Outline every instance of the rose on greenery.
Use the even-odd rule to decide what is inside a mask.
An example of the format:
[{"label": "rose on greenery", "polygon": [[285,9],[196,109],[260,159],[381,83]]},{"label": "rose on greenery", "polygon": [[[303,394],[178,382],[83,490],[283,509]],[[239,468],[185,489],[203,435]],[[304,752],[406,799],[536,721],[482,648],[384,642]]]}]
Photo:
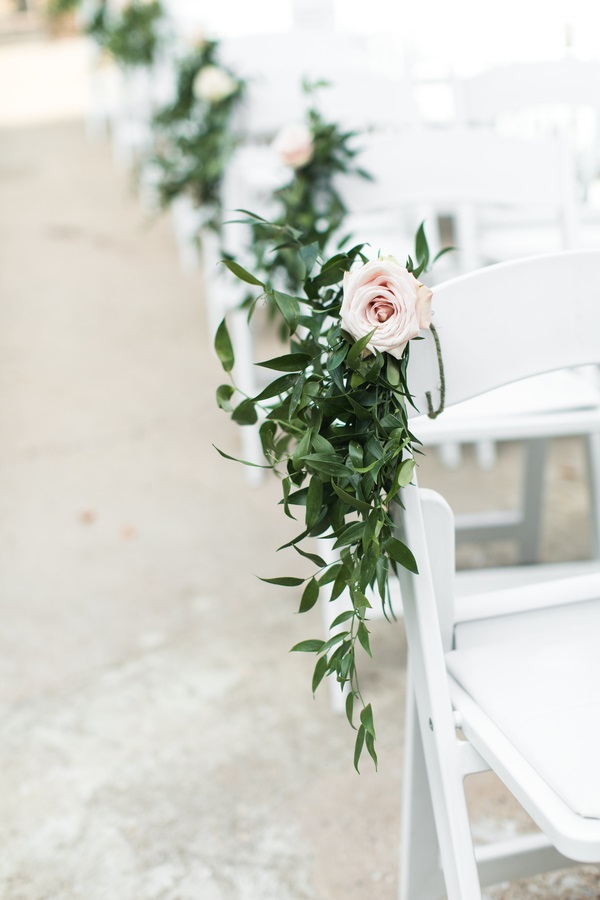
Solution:
[{"label": "rose on greenery", "polygon": [[203,50],[210,42],[207,32],[203,28],[198,28],[185,34],[184,37],[185,42],[188,48],[192,50],[199,51]]},{"label": "rose on greenery", "polygon": [[306,124],[299,122],[286,125],[277,134],[273,142],[273,148],[283,163],[291,168],[298,169],[308,164],[313,157],[314,151],[313,135]]},{"label": "rose on greenery", "polygon": [[409,340],[417,336],[422,328],[430,328],[432,291],[417,280],[413,274],[391,257],[369,261],[359,269],[344,273],[343,298],[340,314],[342,327],[357,341],[376,329],[366,348],[373,353],[377,350],[388,353],[399,360]]},{"label": "rose on greenery", "polygon": [[237,83],[226,71],[219,67],[214,65],[207,65],[199,70],[194,80],[193,87],[193,93],[199,99],[212,103],[219,103],[233,94],[237,87]]}]

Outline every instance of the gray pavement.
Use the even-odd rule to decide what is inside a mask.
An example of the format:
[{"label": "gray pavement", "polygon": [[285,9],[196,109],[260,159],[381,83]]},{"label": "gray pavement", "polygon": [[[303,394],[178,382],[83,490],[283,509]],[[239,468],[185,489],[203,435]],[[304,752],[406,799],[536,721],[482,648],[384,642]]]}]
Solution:
[{"label": "gray pavement", "polygon": [[[314,701],[309,691],[309,660],[286,652],[294,642],[320,633],[319,615],[294,616],[296,597],[259,582],[255,574],[274,575],[299,563],[278,559],[274,549],[295,531],[277,506],[278,486],[273,480],[252,491],[245,485],[242,468],[217,457],[212,444],[237,453],[240,435],[213,403],[221,375],[207,340],[200,279],[180,274],[168,219],[148,225],[126,178],[114,170],[107,145],[86,142],[80,120],[0,128],[0,550],[2,561],[0,580],[0,897],[15,900],[392,900],[396,895],[401,780],[405,646],[402,624],[373,623],[375,662],[365,666],[363,680],[377,715],[380,765],[377,775],[366,762],[359,778],[352,768],[352,732],[330,709],[325,690]],[[561,508],[545,532],[544,558],[579,558],[587,553],[581,454],[563,442],[554,449],[551,489]],[[464,509],[489,498],[509,504],[515,491],[518,450],[507,446],[494,473],[480,473],[469,458],[466,469],[451,477],[432,457],[423,464],[422,480],[447,492]],[[484,775],[469,786],[478,840],[530,828],[527,819],[493,779]],[[589,868],[488,891],[489,900],[541,897],[559,900],[600,897],[600,874]],[[511,562],[511,548],[496,547],[485,556],[475,548],[462,553],[463,564]]]}]

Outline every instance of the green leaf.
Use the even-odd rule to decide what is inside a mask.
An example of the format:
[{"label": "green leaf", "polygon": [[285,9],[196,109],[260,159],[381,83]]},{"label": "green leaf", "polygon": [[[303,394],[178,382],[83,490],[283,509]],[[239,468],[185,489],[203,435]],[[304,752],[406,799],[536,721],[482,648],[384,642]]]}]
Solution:
[{"label": "green leaf", "polygon": [[348,588],[348,574],[346,569],[343,565],[338,572],[334,581],[330,597],[331,602],[336,599]]},{"label": "green leaf", "polygon": [[254,402],[259,402],[263,400],[271,398],[280,394],[284,394],[288,390],[294,385],[298,377],[296,374],[288,374],[276,379],[254,398]]},{"label": "green leaf", "polygon": [[419,274],[427,268],[430,256],[428,244],[424,229],[424,222],[421,222],[416,234],[415,241],[415,253],[418,264],[418,270],[414,273],[417,278]]},{"label": "green leaf", "polygon": [[215,350],[223,368],[226,371],[232,371],[235,362],[234,351],[228,331],[225,318],[223,319],[218,327],[215,337],[214,344]]},{"label": "green leaf", "polygon": [[235,276],[246,283],[264,288],[264,284],[240,265],[233,260],[229,259],[225,259],[221,261]]},{"label": "green leaf", "polygon": [[305,269],[305,276],[306,278],[310,277],[312,271],[319,254],[320,250],[318,242],[311,243],[300,248],[300,255],[304,263]]},{"label": "green leaf", "polygon": [[354,618],[355,614],[354,610],[347,610],[336,617],[332,623],[331,622],[330,628],[333,628],[353,618]]},{"label": "green leaf", "polygon": [[260,468],[271,469],[274,467],[271,465],[262,465],[240,459],[234,457],[228,454],[221,450],[213,444],[212,445],[223,458],[240,463],[247,466]]},{"label": "green leaf", "polygon": [[230,401],[235,389],[232,385],[226,384],[218,386],[216,394],[217,404],[221,409],[231,413],[232,407]]},{"label": "green leaf", "polygon": [[324,647],[324,643],[322,640],[314,639],[308,639],[310,640],[305,640],[295,645],[291,648],[290,652],[313,652],[320,653]]},{"label": "green leaf", "polygon": [[359,610],[370,608],[372,607],[368,599],[364,593],[358,590],[355,590],[353,598],[354,606]]},{"label": "green leaf", "polygon": [[367,749],[375,765],[376,770],[378,766],[378,762],[377,755],[375,749],[375,738],[371,733],[367,731],[365,737],[365,741]]},{"label": "green leaf", "polygon": [[329,354],[327,360],[327,365],[329,370],[337,368],[344,360],[349,352],[350,346],[345,340],[342,344]]},{"label": "green leaf", "polygon": [[400,384],[400,374],[399,361],[397,360],[389,354],[387,354],[386,365],[386,377],[390,385],[397,386]]},{"label": "green leaf", "polygon": [[364,727],[366,732],[374,738],[376,737],[375,733],[373,715],[371,703],[361,709],[360,718],[361,723]]},{"label": "green leaf", "polygon": [[414,470],[416,464],[414,459],[410,458],[407,458],[399,465],[396,471],[391,489],[386,498],[388,503],[393,499],[401,488],[405,487],[411,482]]},{"label": "green leaf", "polygon": [[328,584],[335,581],[343,567],[339,562],[329,566],[323,575],[319,578],[319,582],[321,586]]},{"label": "green leaf", "polygon": [[298,372],[303,371],[311,360],[310,355],[305,353],[292,353],[271,359],[264,362],[256,363],[257,366],[263,367],[279,371],[290,372]]},{"label": "green leaf", "polygon": [[356,441],[349,441],[349,453],[352,464],[354,467],[358,467],[362,466],[363,462],[363,453],[362,446]]},{"label": "green leaf", "polygon": [[364,512],[370,512],[372,508],[370,504],[355,497],[342,489],[332,480],[331,483],[333,490],[342,501],[351,507]]},{"label": "green leaf", "polygon": [[341,463],[333,459],[328,454],[309,454],[304,457],[304,462],[317,471],[329,476],[350,477],[352,473],[348,468]]},{"label": "green leaf", "polygon": [[300,316],[300,306],[296,298],[282,292],[277,291],[273,291],[272,296],[277,306],[284,318],[292,334],[295,332]]},{"label": "green leaf", "polygon": [[272,578],[264,578],[259,576],[259,579],[263,582],[280,586],[295,587],[302,585],[304,583],[305,579],[287,576]]},{"label": "green leaf", "polygon": [[[372,653],[370,648],[369,633],[366,627],[362,621],[359,625],[357,632],[358,639],[361,645],[370,657],[372,657]],[[362,714],[361,717],[362,720]]]},{"label": "green leaf", "polygon": [[253,399],[245,399],[236,407],[231,415],[232,420],[241,425],[252,425],[256,423],[258,418]]},{"label": "green leaf", "polygon": [[329,638],[323,645],[320,652],[325,652],[327,651],[342,641],[348,636],[349,632],[345,631],[336,634]]},{"label": "green leaf", "polygon": [[365,526],[364,522],[355,522],[348,525],[338,537],[334,544],[334,549],[351,544],[359,542],[362,538],[364,532]]},{"label": "green leaf", "polygon": [[353,692],[350,692],[346,698],[345,709],[347,718],[350,725],[354,728],[353,721],[354,694]]},{"label": "green leaf", "polygon": [[410,549],[403,543],[394,538],[388,538],[383,545],[385,550],[392,559],[414,574],[418,574],[418,569],[416,561]]},{"label": "green leaf", "polygon": [[306,524],[307,528],[311,528],[317,523],[321,509],[323,498],[323,484],[320,478],[316,474],[311,479],[309,486],[307,495],[306,516]]},{"label": "green leaf", "polygon": [[319,591],[319,584],[313,576],[307,584],[303,592],[299,609],[299,613],[305,612],[313,608],[318,599]]},{"label": "green leaf", "polygon": [[364,744],[366,731],[364,725],[361,724],[358,730],[355,744],[354,757],[354,766],[357,772],[359,772],[358,763],[359,763]]},{"label": "green leaf", "polygon": [[320,656],[316,664],[312,680],[312,693],[315,694],[316,690],[326,674],[328,669],[328,662],[326,656]]},{"label": "green leaf", "polygon": [[454,252],[458,249],[453,246],[448,246],[439,251],[436,255],[433,260],[433,264],[449,252]]},{"label": "green leaf", "polygon": [[375,327],[369,334],[365,335],[354,343],[350,349],[347,356],[347,364],[351,367],[357,362],[376,330]]},{"label": "green leaf", "polygon": [[[303,557],[311,561],[312,563],[321,568],[327,566],[326,562],[321,556],[307,552],[303,550],[296,545],[294,545],[294,549]],[[322,585],[327,583],[323,579],[319,579],[319,584]]]}]

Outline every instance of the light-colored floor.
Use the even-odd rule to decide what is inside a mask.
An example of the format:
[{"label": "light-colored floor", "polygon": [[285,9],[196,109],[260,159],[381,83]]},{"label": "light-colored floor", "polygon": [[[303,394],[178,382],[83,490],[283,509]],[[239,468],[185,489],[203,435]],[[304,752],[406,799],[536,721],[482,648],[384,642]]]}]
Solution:
[{"label": "light-colored floor", "polygon": [[[294,616],[296,596],[261,583],[254,575],[276,575],[300,563],[274,552],[295,530],[277,506],[278,484],[268,481],[258,490],[247,489],[241,468],[218,457],[212,443],[236,454],[240,437],[213,400],[222,377],[207,340],[200,279],[180,274],[168,220],[148,225],[126,178],[114,170],[106,144],[86,142],[81,121],[31,119],[0,128],[0,611],[0,896],[9,900],[367,900],[392,900],[396,892],[405,648],[401,624],[373,623],[375,663],[365,666],[364,685],[377,713],[380,769],[377,775],[366,762],[359,778],[352,768],[352,734],[344,720],[331,714],[325,692],[314,701],[309,691],[310,661],[287,651],[297,640],[321,634],[318,614]],[[543,554],[576,558],[587,552],[580,458],[568,443],[555,447],[551,487],[561,512],[550,521]],[[451,477],[431,458],[423,464],[423,481],[447,488],[456,503],[469,508],[485,495],[509,504],[516,489],[517,449],[508,447],[495,474],[479,473],[469,489],[464,472]],[[475,834],[481,840],[528,826],[494,781],[486,777],[471,788]],[[488,892],[493,899],[600,897],[600,875],[592,868]],[[488,561],[510,561],[510,549],[497,547]],[[514,818],[500,827],[496,802]],[[462,561],[479,563],[479,550],[468,550]]]}]

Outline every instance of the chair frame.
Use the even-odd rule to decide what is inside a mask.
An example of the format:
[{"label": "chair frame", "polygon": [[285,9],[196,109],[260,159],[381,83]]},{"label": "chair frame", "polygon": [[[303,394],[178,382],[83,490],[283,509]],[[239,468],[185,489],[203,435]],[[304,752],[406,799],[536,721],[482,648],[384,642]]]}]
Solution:
[{"label": "chair frame", "polygon": [[[481,885],[518,878],[580,862],[600,862],[600,820],[583,818],[572,811],[448,673],[444,654],[452,649],[454,625],[475,608],[471,599],[463,612],[454,599],[453,516],[446,502],[432,491],[420,490],[416,483],[403,490],[403,509],[396,508],[398,527],[415,556],[420,574],[401,573],[401,586],[409,654],[409,661],[400,900],[432,900],[447,893],[448,900],[481,900]],[[439,286],[435,295],[436,323],[444,351],[448,403],[453,403],[507,382],[546,370],[600,361],[600,348],[593,345],[600,330],[600,252],[570,252],[494,266]],[[463,785],[464,776],[492,768],[543,831],[478,849],[473,846]],[[492,607],[488,613],[482,613],[484,597],[475,601],[476,617],[496,614],[509,601],[515,609],[540,609],[549,589],[552,602],[569,603],[600,596],[599,573],[540,587],[533,585],[516,593],[504,591],[487,595]],[[436,387],[440,376],[429,339],[412,347],[408,378],[419,406],[425,391]],[[482,337],[483,329],[469,311],[483,294],[492,320],[489,333],[497,339],[514,339],[511,355],[493,349]],[[586,285],[586,296],[579,292],[570,309],[571,321],[565,324],[557,301],[572,294],[573,285]],[[519,310],[525,326],[513,335],[509,323],[512,310]],[[534,325],[540,339],[530,346]]]}]

